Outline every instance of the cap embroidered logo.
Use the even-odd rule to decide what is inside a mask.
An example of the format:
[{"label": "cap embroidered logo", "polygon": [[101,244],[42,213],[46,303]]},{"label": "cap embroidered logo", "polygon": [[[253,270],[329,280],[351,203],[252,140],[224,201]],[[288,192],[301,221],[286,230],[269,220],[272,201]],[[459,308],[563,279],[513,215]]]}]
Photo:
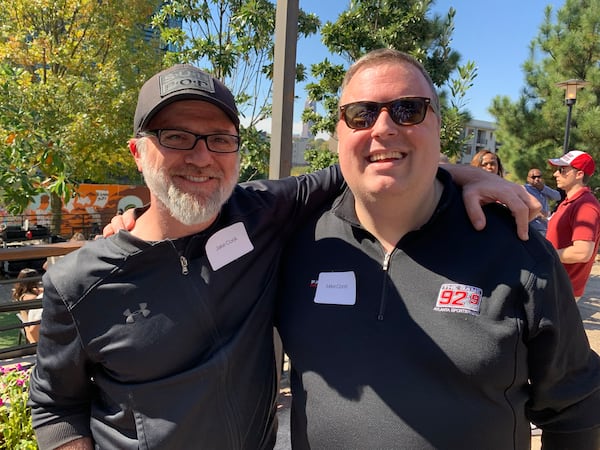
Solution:
[{"label": "cap embroidered logo", "polygon": [[215,93],[215,89],[212,77],[207,74],[197,70],[185,68],[183,68],[160,76],[159,82],[161,98],[177,91],[187,89],[195,89],[211,93]]}]

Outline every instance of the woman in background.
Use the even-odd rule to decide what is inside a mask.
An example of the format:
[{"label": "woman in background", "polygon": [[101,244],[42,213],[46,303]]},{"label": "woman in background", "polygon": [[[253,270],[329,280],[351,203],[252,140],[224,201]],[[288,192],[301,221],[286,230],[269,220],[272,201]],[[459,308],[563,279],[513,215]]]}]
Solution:
[{"label": "woman in background", "polygon": [[[43,289],[39,280],[36,279],[30,280],[34,277],[39,277],[40,274],[34,269],[28,268],[23,268],[16,278],[22,281],[16,283],[13,290],[13,299],[17,301],[26,301],[40,298],[43,293]],[[22,322],[26,323],[40,320],[42,309],[37,309],[21,310],[18,315]],[[26,336],[29,343],[34,343],[38,341],[39,337],[39,330],[40,324],[24,326]]]},{"label": "woman in background", "polygon": [[495,174],[503,178],[504,176],[504,172],[502,164],[500,159],[498,155],[490,150],[486,149],[482,149],[472,158],[471,165],[473,166],[482,168],[482,169]]}]

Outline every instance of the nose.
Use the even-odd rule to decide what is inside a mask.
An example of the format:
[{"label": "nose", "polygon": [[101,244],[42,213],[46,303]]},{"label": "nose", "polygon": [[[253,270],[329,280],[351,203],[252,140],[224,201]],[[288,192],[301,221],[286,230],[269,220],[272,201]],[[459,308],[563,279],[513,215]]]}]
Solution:
[{"label": "nose", "polygon": [[207,161],[208,162],[212,160],[212,152],[209,151],[205,140],[199,139],[196,144],[192,149],[185,151],[184,161],[189,164],[202,165],[207,165]]},{"label": "nose", "polygon": [[382,107],[382,108],[371,130],[374,136],[388,135],[392,135],[397,134],[399,126],[395,124],[390,115],[387,107]]}]

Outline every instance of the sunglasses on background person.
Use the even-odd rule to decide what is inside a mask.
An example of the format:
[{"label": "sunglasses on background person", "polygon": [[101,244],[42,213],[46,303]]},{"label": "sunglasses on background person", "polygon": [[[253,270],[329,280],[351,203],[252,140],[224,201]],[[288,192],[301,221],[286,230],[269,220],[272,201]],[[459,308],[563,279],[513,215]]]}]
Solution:
[{"label": "sunglasses on background person", "polygon": [[431,99],[426,97],[401,97],[401,98],[386,102],[381,103],[369,101],[360,101],[346,104],[339,107],[341,117],[343,118],[347,126],[352,129],[367,129],[372,127],[375,123],[380,114],[382,109],[385,107],[395,124],[405,126],[416,125],[420,123],[425,119],[427,110],[429,106],[437,113],[434,107],[431,103]]}]

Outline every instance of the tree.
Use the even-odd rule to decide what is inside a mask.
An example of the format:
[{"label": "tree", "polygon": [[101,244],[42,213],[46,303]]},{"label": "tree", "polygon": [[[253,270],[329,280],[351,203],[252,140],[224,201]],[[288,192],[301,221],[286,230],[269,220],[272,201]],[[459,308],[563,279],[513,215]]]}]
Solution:
[{"label": "tree", "polygon": [[[600,68],[598,64],[600,60],[600,5],[597,1],[567,0],[554,16],[551,5],[546,8],[544,22],[541,26],[538,35],[530,44],[530,55],[523,65],[526,83],[518,100],[512,103],[509,98],[501,96],[494,98],[490,110],[498,122],[497,138],[501,143],[500,153],[503,160],[517,179],[524,181],[530,167],[548,168],[547,159],[560,156],[563,152],[563,146],[567,109],[564,104],[564,92],[556,86],[557,82],[575,78],[588,81],[590,85],[577,93],[577,104],[573,107],[569,149],[579,149],[590,153],[596,161],[600,161]],[[594,176],[589,184],[593,187],[600,185],[600,181]],[[549,170],[545,178],[549,178]]]},{"label": "tree", "polygon": [[[433,1],[411,0],[355,0],[350,2],[349,8],[340,15],[335,23],[327,22],[322,29],[323,42],[332,54],[338,55],[349,64],[371,50],[383,47],[393,48],[411,54],[423,64],[438,87],[442,87],[454,70],[458,68],[459,54],[450,48],[455,10],[451,7],[444,19],[438,14],[431,15],[429,10]],[[306,85],[310,99],[321,103],[326,115],[308,109],[303,112],[303,120],[314,123],[313,132],[323,131],[333,133],[338,116],[337,111],[340,86],[347,68],[345,64],[336,64],[327,59],[311,66],[311,73],[318,81]],[[460,132],[469,117],[464,111],[459,110],[457,104],[448,105],[443,102],[442,115],[444,119],[442,141],[444,150],[451,155],[459,151],[462,143]],[[460,89],[467,90],[476,75],[476,68],[472,62],[460,68],[458,75],[467,77],[455,85],[453,95],[460,95]],[[447,95],[441,95],[442,100],[446,99]]]},{"label": "tree", "polygon": [[52,192],[54,202],[60,202],[60,197],[69,195],[70,187],[81,181],[102,182],[135,175],[135,167],[126,150],[126,140],[131,134],[131,125],[139,84],[159,67],[160,59],[157,43],[145,41],[141,21],[148,20],[158,3],[139,0],[125,0],[121,2],[109,2],[94,0],[66,0],[59,2],[48,0],[0,0],[0,149],[0,196],[7,208],[14,213],[22,212],[32,194],[46,190]]},{"label": "tree", "polygon": [[315,139],[308,143],[307,147],[304,153],[304,158],[309,165],[309,171],[314,171],[322,169],[337,163],[338,161],[338,154],[331,151],[329,148],[328,142],[321,139]]},{"label": "tree", "polygon": [[[267,0],[253,0],[249,1],[233,0],[174,0],[163,7],[152,23],[161,30],[162,39],[171,47],[165,58],[167,64],[182,62],[195,64],[222,81],[232,90],[242,117],[241,137],[242,145],[242,166],[241,179],[246,180],[252,177],[264,177],[268,174],[269,162],[269,141],[256,128],[257,124],[271,116],[271,100],[275,21],[275,4]],[[299,11],[298,36],[307,36],[316,32],[320,24],[318,16]],[[181,29],[168,28],[168,22],[173,19],[182,19],[185,26]],[[306,68],[301,64],[297,64],[297,80],[302,81],[305,76]]]}]

